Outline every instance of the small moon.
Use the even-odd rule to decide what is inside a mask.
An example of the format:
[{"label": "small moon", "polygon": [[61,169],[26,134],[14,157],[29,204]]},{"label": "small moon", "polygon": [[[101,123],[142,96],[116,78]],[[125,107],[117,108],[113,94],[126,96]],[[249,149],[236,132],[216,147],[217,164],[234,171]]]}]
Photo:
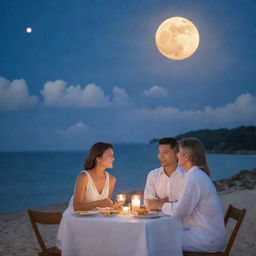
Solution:
[{"label": "small moon", "polygon": [[27,26],[26,31],[27,33],[31,33],[32,32],[32,28],[28,27]]},{"label": "small moon", "polygon": [[189,57],[195,52],[199,45],[199,33],[195,25],[189,20],[182,17],[173,17],[168,19],[161,23],[156,32],[155,39],[156,44],[159,51],[166,57],[170,59],[177,60],[181,60]]}]

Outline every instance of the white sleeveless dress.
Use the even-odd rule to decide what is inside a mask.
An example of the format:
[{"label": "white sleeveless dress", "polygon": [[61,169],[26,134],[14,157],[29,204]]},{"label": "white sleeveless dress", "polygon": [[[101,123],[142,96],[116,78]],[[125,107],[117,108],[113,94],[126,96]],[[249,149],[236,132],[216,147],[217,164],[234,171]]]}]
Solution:
[{"label": "white sleeveless dress", "polygon": [[[87,171],[81,171],[86,173],[88,177],[88,183],[87,183],[85,195],[86,195],[86,201],[84,202],[90,202],[103,199],[108,198],[109,194],[109,173],[105,171],[106,176],[106,180],[102,191],[100,194],[98,191],[95,184],[90,175]],[[59,249],[61,249],[62,245],[62,237],[64,236],[64,232],[63,228],[64,228],[62,220],[61,223],[60,223],[57,235],[57,239],[56,244]],[[64,211],[63,216],[67,214],[69,214],[73,212],[73,201],[74,195],[73,195],[69,203],[69,204],[68,208]]]},{"label": "white sleeveless dress", "polygon": [[[106,177],[105,183],[101,193],[99,193],[93,180],[90,175],[87,171],[83,171],[80,173],[86,173],[86,174],[88,177],[88,182],[86,188],[85,196],[86,200],[85,202],[90,202],[108,198],[109,194],[109,173],[105,171]],[[74,195],[73,195],[69,203],[69,207],[72,207],[73,210],[73,201]]]}]

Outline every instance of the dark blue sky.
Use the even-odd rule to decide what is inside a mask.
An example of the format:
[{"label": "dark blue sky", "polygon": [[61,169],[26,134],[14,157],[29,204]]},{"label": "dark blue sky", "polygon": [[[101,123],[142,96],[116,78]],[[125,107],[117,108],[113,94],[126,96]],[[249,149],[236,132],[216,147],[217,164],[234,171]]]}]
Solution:
[{"label": "dark blue sky", "polygon": [[[151,0],[130,1],[90,0],[58,1],[0,0],[0,150],[26,150],[83,149],[95,141],[102,140],[110,142],[146,142],[154,137],[173,136],[186,131],[207,128],[228,128],[244,125],[256,125],[256,105],[256,1],[200,0],[183,1]],[[162,21],[173,16],[180,16],[191,20],[198,28],[200,35],[200,44],[198,50],[190,58],[180,61],[170,60],[161,55],[155,45],[154,37],[156,30]],[[31,34],[25,33],[26,26],[33,29]]]}]

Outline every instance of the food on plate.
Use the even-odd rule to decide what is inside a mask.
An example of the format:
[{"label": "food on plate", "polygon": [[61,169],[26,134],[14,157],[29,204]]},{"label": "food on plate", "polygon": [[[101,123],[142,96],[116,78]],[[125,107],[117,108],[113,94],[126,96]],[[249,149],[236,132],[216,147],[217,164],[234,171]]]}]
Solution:
[{"label": "food on plate", "polygon": [[118,204],[114,204],[111,208],[113,210],[117,211],[121,211],[122,210],[122,206]]},{"label": "food on plate", "polygon": [[102,214],[104,216],[110,216],[111,214],[111,212],[109,211],[103,211]]},{"label": "food on plate", "polygon": [[100,207],[102,208],[97,208],[102,214],[104,216],[112,216],[121,212],[121,209],[114,207],[116,208],[112,207]]},{"label": "food on plate", "polygon": [[149,212],[147,208],[145,207],[140,207],[140,209],[136,211],[136,214],[139,215],[147,215]]}]

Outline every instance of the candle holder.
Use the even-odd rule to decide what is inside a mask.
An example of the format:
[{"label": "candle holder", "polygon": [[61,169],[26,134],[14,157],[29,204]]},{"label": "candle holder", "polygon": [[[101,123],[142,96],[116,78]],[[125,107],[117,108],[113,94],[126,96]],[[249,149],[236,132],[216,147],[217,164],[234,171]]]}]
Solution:
[{"label": "candle holder", "polygon": [[122,209],[122,215],[130,215],[130,206],[123,206]]},{"label": "candle holder", "polygon": [[118,204],[123,205],[125,204],[126,200],[126,194],[117,194],[117,200]]},{"label": "candle holder", "polygon": [[141,201],[140,195],[132,195],[131,200],[132,211],[135,212],[139,210],[140,209]]}]

